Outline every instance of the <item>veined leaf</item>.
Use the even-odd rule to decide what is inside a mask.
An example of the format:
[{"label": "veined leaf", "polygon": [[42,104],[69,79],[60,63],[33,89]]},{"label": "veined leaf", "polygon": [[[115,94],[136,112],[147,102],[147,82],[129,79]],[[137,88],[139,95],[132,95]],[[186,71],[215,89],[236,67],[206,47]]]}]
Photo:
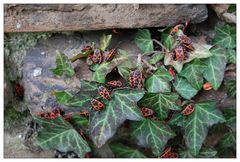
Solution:
[{"label": "veined leaf", "polygon": [[94,73],[92,79],[94,81],[101,82],[99,83],[104,83],[105,81],[106,75],[112,71],[114,67],[115,68],[116,67],[128,59],[128,57],[124,55],[119,55],[121,56],[118,56],[111,61],[109,62],[105,62],[99,65],[99,66]]},{"label": "veined leaf", "polygon": [[145,86],[149,93],[150,92],[154,93],[161,92],[171,92],[171,87],[169,82],[173,79],[173,78],[169,72],[162,66],[163,67],[158,68],[155,73],[145,80]]},{"label": "veined leaf", "polygon": [[76,128],[83,127],[86,126],[84,127],[88,126],[89,121],[88,120],[87,118],[78,114],[73,114],[70,120],[70,123]]},{"label": "veined leaf", "polygon": [[224,48],[235,48],[236,46],[236,27],[234,26],[227,25],[223,26],[216,26],[215,29],[215,35],[213,41],[213,43],[218,45]]},{"label": "veined leaf", "polygon": [[159,156],[161,155],[165,145],[166,145],[167,141],[175,136],[175,133],[171,130],[169,126],[165,125],[161,122],[160,121],[156,121],[149,119],[145,119],[144,121],[136,122],[132,123],[131,128],[132,126],[132,135],[137,141],[138,145],[139,145],[146,148],[151,148],[153,153],[155,156]]},{"label": "veined leaf", "polygon": [[87,152],[90,152],[91,150],[88,144],[69,123],[65,121],[62,117],[58,117],[58,118],[52,120],[35,117],[35,120],[44,128],[38,133],[37,140],[37,145],[39,145],[42,149],[46,150],[53,149],[58,150],[64,152],[72,151],[76,153],[79,157],[83,158]]},{"label": "veined leaf", "polygon": [[146,158],[146,156],[142,154],[139,150],[131,148],[120,143],[113,143],[115,144],[110,144],[110,147],[113,152],[117,158]]},{"label": "veined leaf", "polygon": [[230,4],[228,10],[229,13],[236,12],[236,4]]},{"label": "veined leaf", "polygon": [[194,157],[189,150],[180,150],[179,152],[179,156],[182,158],[194,158]]},{"label": "veined leaf", "polygon": [[197,90],[191,86],[191,84],[184,78],[177,76],[175,82],[173,84],[177,92],[184,98],[189,100],[197,94],[198,90]]},{"label": "veined leaf", "polygon": [[106,35],[104,33],[100,40],[100,43],[99,48],[103,51],[107,50],[106,49],[109,45],[111,41],[112,35]]},{"label": "veined leaf", "polygon": [[224,83],[226,87],[228,96],[231,97],[235,97],[236,95],[236,80],[234,79],[228,79],[227,81],[227,78],[224,82]]},{"label": "veined leaf", "polygon": [[125,78],[127,81],[130,73],[130,70],[128,70],[133,68],[133,65],[131,61],[128,56],[128,53],[126,51],[119,49],[118,51],[120,55],[127,57],[128,59],[120,64],[120,65],[117,66],[119,74],[124,78]]},{"label": "veined leaf", "polygon": [[163,53],[159,53],[161,52],[157,53],[156,53],[152,55],[150,60],[148,62],[151,64],[155,64],[164,58],[164,57]]},{"label": "veined leaf", "polygon": [[172,58],[172,54],[170,53],[165,54],[164,60],[164,64],[167,65],[171,65],[175,68],[178,73],[180,73],[182,69],[184,64],[189,62],[196,58],[207,58],[211,56],[212,56],[212,54],[209,50],[208,47],[209,49],[209,47],[199,44],[193,42],[192,44],[195,49],[194,51],[190,52],[189,57],[186,61],[181,62],[177,61],[174,61]]},{"label": "veined leaf", "polygon": [[212,158],[217,154],[217,150],[216,150],[213,148],[202,148],[199,153],[198,157],[201,158]]},{"label": "veined leaf", "polygon": [[139,101],[139,105],[151,108],[156,112],[156,116],[159,117],[160,117],[161,120],[163,120],[167,118],[169,109],[176,110],[180,110],[180,109],[175,103],[179,96],[175,93],[146,93],[143,98]]},{"label": "veined leaf", "polygon": [[60,76],[65,75],[69,77],[72,77],[75,73],[71,65],[71,63],[68,59],[67,56],[59,51],[56,51],[56,68],[51,70],[53,71],[53,72],[56,76]]},{"label": "veined leaf", "polygon": [[224,122],[225,120],[221,112],[216,107],[216,103],[212,101],[206,101],[204,102],[200,102],[196,104],[195,103],[195,108],[194,112],[190,115],[186,117],[185,117],[183,125],[185,142],[187,147],[194,156],[197,156],[204,140],[206,137],[208,132],[208,128],[214,124]]},{"label": "veined leaf", "polygon": [[223,112],[224,116],[226,120],[226,125],[229,126],[234,132],[236,129],[236,109],[224,109]]},{"label": "veined leaf", "polygon": [[224,75],[225,68],[227,61],[226,54],[225,56],[225,51],[223,48],[217,47],[213,47],[215,48],[211,48],[211,50],[210,50],[213,55],[212,57],[206,59],[204,62],[209,67],[205,68],[204,74],[204,78],[209,82],[212,84],[214,90],[217,90],[220,86],[222,82]]},{"label": "veined leaf", "polygon": [[169,35],[169,31],[168,33],[162,33],[162,39],[164,40],[163,43],[163,44],[169,51],[172,50],[174,42],[174,41],[173,37]]},{"label": "veined leaf", "polygon": [[220,149],[221,149],[234,146],[236,147],[236,133],[234,132],[229,132],[227,133],[222,137],[217,145],[217,148]]},{"label": "veined leaf", "polygon": [[180,113],[175,113],[177,114],[174,114],[168,123],[169,125],[174,126],[174,125],[182,127],[183,125],[184,116]]},{"label": "veined leaf", "polygon": [[97,91],[98,87],[102,85],[102,84],[97,82],[85,80],[80,80],[81,85],[81,89],[85,91]]},{"label": "veined leaf", "polygon": [[183,69],[179,75],[186,78],[188,81],[192,86],[194,88],[198,90],[202,89],[203,81],[203,74],[204,70],[207,66],[198,59],[196,59],[191,62],[185,65]]},{"label": "veined leaf", "polygon": [[137,32],[134,40],[137,45],[141,50],[142,52],[146,52],[153,51],[153,42],[151,38],[151,35],[148,29],[139,29],[138,32]]},{"label": "veined leaf", "polygon": [[65,91],[61,91],[57,92],[54,92],[57,100],[60,104],[67,104],[68,102],[72,97],[73,96],[69,93]]},{"label": "veined leaf", "polygon": [[106,106],[105,110],[104,110],[100,112],[92,111],[90,115],[90,136],[97,147],[100,147],[105,144],[107,140],[113,136],[117,130],[118,127],[126,120],[135,120],[139,121],[144,119],[139,108],[138,109],[137,103],[143,96],[144,95],[144,91],[127,88],[123,88],[121,89],[116,89],[112,92],[111,97],[112,99],[104,106]]},{"label": "veined leaf", "polygon": [[228,63],[236,64],[236,51],[232,49],[228,49],[227,52],[227,57]]}]

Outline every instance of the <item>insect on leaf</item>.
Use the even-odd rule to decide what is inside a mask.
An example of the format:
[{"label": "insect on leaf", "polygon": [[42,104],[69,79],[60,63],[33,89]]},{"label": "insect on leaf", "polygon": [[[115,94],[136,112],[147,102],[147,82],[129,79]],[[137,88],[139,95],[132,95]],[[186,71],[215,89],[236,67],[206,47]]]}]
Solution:
[{"label": "insect on leaf", "polygon": [[37,145],[41,147],[42,149],[46,150],[50,150],[50,149],[54,150],[58,150],[63,152],[74,151],[79,157],[83,158],[87,152],[90,152],[91,150],[88,144],[71,125],[67,122],[61,117],[52,120],[41,118],[35,117],[36,122],[40,124],[43,128],[38,134],[37,139]]},{"label": "insect on leaf", "polygon": [[67,56],[59,51],[56,51],[57,55],[56,53],[56,67],[55,69],[51,69],[56,76],[61,76],[66,75],[68,77],[72,77],[75,73],[71,65],[71,63],[68,59]]},{"label": "insect on leaf", "polygon": [[139,150],[131,148],[120,143],[112,143],[114,144],[110,144],[110,147],[113,152],[117,158],[146,158],[146,156],[142,154]]},{"label": "insect on leaf", "polygon": [[137,45],[141,50],[142,52],[146,52],[153,51],[153,40],[152,42],[150,31],[147,29],[139,29],[138,32],[137,32],[134,40]]}]

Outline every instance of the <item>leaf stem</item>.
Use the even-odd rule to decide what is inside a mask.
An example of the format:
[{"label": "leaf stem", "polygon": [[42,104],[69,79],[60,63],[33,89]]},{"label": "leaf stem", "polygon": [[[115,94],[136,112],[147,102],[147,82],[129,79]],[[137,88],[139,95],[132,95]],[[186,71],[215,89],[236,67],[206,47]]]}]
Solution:
[{"label": "leaf stem", "polygon": [[154,42],[161,46],[164,50],[168,52],[168,50],[162,43],[155,39],[152,39]]},{"label": "leaf stem", "polygon": [[81,53],[79,54],[78,54],[75,56],[69,59],[72,63],[81,58],[87,57],[85,56]]},{"label": "leaf stem", "polygon": [[155,70],[153,71],[157,70],[157,68],[148,63],[145,59],[142,58],[142,62],[147,66],[148,66],[150,70]]}]

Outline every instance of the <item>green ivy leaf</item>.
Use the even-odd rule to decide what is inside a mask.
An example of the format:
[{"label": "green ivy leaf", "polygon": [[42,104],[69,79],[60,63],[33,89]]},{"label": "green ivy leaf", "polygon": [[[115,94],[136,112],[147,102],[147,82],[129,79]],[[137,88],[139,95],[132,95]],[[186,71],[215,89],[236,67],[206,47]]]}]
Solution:
[{"label": "green ivy leaf", "polygon": [[179,96],[175,93],[146,93],[143,98],[139,101],[139,105],[151,108],[156,112],[156,116],[159,117],[160,117],[161,120],[163,120],[167,118],[169,109],[176,110],[180,110],[180,109],[175,103]]},{"label": "green ivy leaf", "polygon": [[142,154],[139,150],[135,149],[133,149],[120,143],[113,143],[115,144],[110,144],[110,147],[113,152],[117,158],[146,158],[146,156]]},{"label": "green ivy leaf", "polygon": [[94,81],[82,80],[80,80],[81,88],[82,90],[87,91],[97,91],[98,87],[102,85],[103,84]]},{"label": "green ivy leaf", "polygon": [[204,69],[208,66],[206,65],[198,59],[196,59],[191,62],[185,65],[183,69],[179,75],[186,78],[188,82],[192,85],[192,87],[198,90],[202,89],[203,81],[203,75]]},{"label": "green ivy leaf", "polygon": [[213,148],[202,148],[199,153],[198,157],[201,158],[212,158],[217,154],[217,150],[216,150]]},{"label": "green ivy leaf", "polygon": [[224,148],[236,146],[236,133],[234,132],[229,132],[227,133],[221,138],[216,147],[219,149],[224,149]]},{"label": "green ivy leaf", "polygon": [[178,126],[182,127],[183,125],[184,116],[180,113],[177,113],[173,115],[171,119],[168,123],[169,125],[174,126]]},{"label": "green ivy leaf", "polygon": [[55,94],[57,101],[61,104],[67,104],[68,102],[72,97],[72,95],[66,91],[58,91],[60,92],[55,92]]},{"label": "green ivy leaf", "polygon": [[235,48],[236,46],[236,27],[234,26],[227,25],[223,26],[216,26],[215,29],[215,35],[213,41],[213,43],[218,45],[224,48]]},{"label": "green ivy leaf", "polygon": [[214,124],[219,123],[225,122],[225,120],[221,112],[221,111],[216,108],[216,103],[212,101],[205,101],[195,104],[195,108],[194,112],[190,115],[186,117],[185,117],[183,125],[184,133],[184,137],[186,144],[187,147],[191,152],[194,156],[197,156],[204,140],[206,137],[208,132],[208,128]]},{"label": "green ivy leaf", "polygon": [[70,120],[70,123],[76,128],[82,127],[85,126],[85,127],[89,125],[88,124],[89,122],[87,118],[78,114],[73,114]]},{"label": "green ivy leaf", "polygon": [[226,53],[227,57],[228,63],[235,64],[236,64],[236,51],[232,49],[228,49],[227,51],[227,55]]},{"label": "green ivy leaf", "polygon": [[224,109],[223,111],[225,119],[226,119],[226,125],[230,127],[231,129],[235,131],[236,129],[236,109]]},{"label": "green ivy leaf", "polygon": [[64,152],[70,151],[74,151],[79,157],[83,158],[87,152],[90,152],[91,150],[88,144],[79,134],[72,126],[61,117],[52,120],[35,117],[33,118],[44,128],[38,133],[37,140],[37,145],[39,145],[42,149],[46,150],[53,149],[58,150]]},{"label": "green ivy leaf", "polygon": [[195,49],[194,51],[190,52],[189,58],[185,61],[184,62],[174,61],[172,58],[172,54],[170,53],[165,54],[164,60],[164,64],[167,65],[171,65],[175,68],[178,73],[180,73],[182,69],[184,64],[189,62],[196,58],[200,58],[199,59],[203,58],[207,58],[211,56],[212,56],[212,54],[209,50],[209,46],[205,45],[198,44],[193,42],[192,44]]},{"label": "green ivy leaf", "polygon": [[197,94],[198,90],[197,90],[191,86],[191,84],[185,79],[181,77],[177,76],[175,82],[173,84],[177,92],[184,98],[189,100]]},{"label": "green ivy leaf", "polygon": [[134,68],[132,63],[128,56],[129,56],[127,52],[123,50],[119,49],[118,51],[120,55],[127,57],[128,59],[119,65],[117,66],[119,74],[124,78],[125,78],[127,81],[130,73],[130,70],[128,70]]},{"label": "green ivy leaf", "polygon": [[226,67],[227,59],[225,53],[226,52],[223,48],[214,46],[216,47],[210,49],[210,50],[213,55],[212,57],[206,59],[204,62],[204,63],[209,66],[205,68],[204,74],[204,78],[209,82],[212,84],[214,90],[217,90],[220,86],[224,77],[225,65]]},{"label": "green ivy leaf", "polygon": [[57,50],[56,53],[56,65],[57,65],[55,69],[51,69],[56,76],[61,76],[66,75],[68,77],[72,77],[75,73],[71,65],[71,63],[68,59],[68,57],[64,54]]},{"label": "green ivy leaf", "polygon": [[236,80],[234,79],[228,79],[227,81],[227,78],[224,82],[224,83],[226,87],[228,96],[231,97],[235,97],[236,95]]},{"label": "green ivy leaf", "polygon": [[228,8],[228,12],[231,13],[236,12],[236,4],[230,4]]},{"label": "green ivy leaf", "polygon": [[113,60],[109,62],[105,62],[99,65],[95,72],[93,73],[92,80],[95,81],[102,83],[106,82],[105,81],[106,75],[111,72],[114,68],[121,64],[125,61],[129,59],[128,58],[126,55],[122,55],[115,57]]},{"label": "green ivy leaf", "polygon": [[194,157],[189,150],[180,150],[179,152],[179,156],[182,158],[194,158]]},{"label": "green ivy leaf", "polygon": [[141,50],[142,52],[146,52],[153,51],[153,42],[151,38],[151,35],[148,29],[139,29],[138,32],[137,32],[134,40],[137,45]]},{"label": "green ivy leaf", "polygon": [[155,54],[151,56],[151,58],[148,62],[151,64],[155,64],[164,58],[164,54],[162,53],[155,53]]},{"label": "green ivy leaf", "polygon": [[165,145],[166,145],[167,141],[175,136],[175,133],[171,130],[169,126],[165,125],[161,122],[160,121],[156,121],[149,119],[145,119],[144,121],[136,122],[132,123],[131,125],[132,131],[133,129],[132,134],[133,138],[137,140],[138,145],[139,145],[146,148],[151,148],[153,153],[155,156],[159,156],[161,155]]},{"label": "green ivy leaf", "polygon": [[99,48],[103,51],[107,50],[106,49],[109,45],[111,41],[112,35],[107,35],[103,34],[103,35],[100,39],[100,43]]},{"label": "green ivy leaf", "polygon": [[174,42],[174,38],[170,35],[169,35],[171,28],[170,28],[166,30],[161,34],[161,37],[163,41],[163,45],[170,51],[171,51],[175,41]]},{"label": "green ivy leaf", "polygon": [[105,110],[98,112],[93,110],[90,114],[90,136],[92,139],[94,143],[98,148],[105,144],[107,140],[113,136],[117,130],[118,127],[126,120],[135,120],[139,121],[144,119],[139,108],[138,109],[137,103],[143,96],[144,95],[144,91],[127,88],[124,88],[120,89],[116,89],[112,91],[111,97],[112,99],[104,106],[106,106]]},{"label": "green ivy leaf", "polygon": [[171,89],[170,82],[173,78],[170,73],[169,73],[167,69],[163,68],[165,67],[163,66],[159,68],[155,71],[155,73],[145,80],[145,86],[149,93],[150,92],[154,93],[161,92],[171,92]]}]

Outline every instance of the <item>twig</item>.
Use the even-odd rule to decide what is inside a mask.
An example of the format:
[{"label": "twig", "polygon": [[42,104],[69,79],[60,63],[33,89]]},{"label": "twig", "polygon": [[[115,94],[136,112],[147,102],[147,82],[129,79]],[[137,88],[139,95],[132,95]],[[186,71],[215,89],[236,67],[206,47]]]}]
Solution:
[{"label": "twig", "polygon": [[155,39],[152,39],[154,42],[161,46],[164,50],[168,52],[168,50],[162,43]]},{"label": "twig", "polygon": [[150,70],[157,70],[157,68],[148,63],[145,59],[142,59],[142,61],[145,65],[149,67]]},{"label": "twig", "polygon": [[85,56],[81,53],[79,54],[78,54],[75,56],[69,59],[72,63],[81,58],[87,57]]},{"label": "twig", "polygon": [[146,52],[142,54],[142,57],[146,55],[150,55],[156,53],[163,52],[161,51],[148,51],[150,52]]}]

